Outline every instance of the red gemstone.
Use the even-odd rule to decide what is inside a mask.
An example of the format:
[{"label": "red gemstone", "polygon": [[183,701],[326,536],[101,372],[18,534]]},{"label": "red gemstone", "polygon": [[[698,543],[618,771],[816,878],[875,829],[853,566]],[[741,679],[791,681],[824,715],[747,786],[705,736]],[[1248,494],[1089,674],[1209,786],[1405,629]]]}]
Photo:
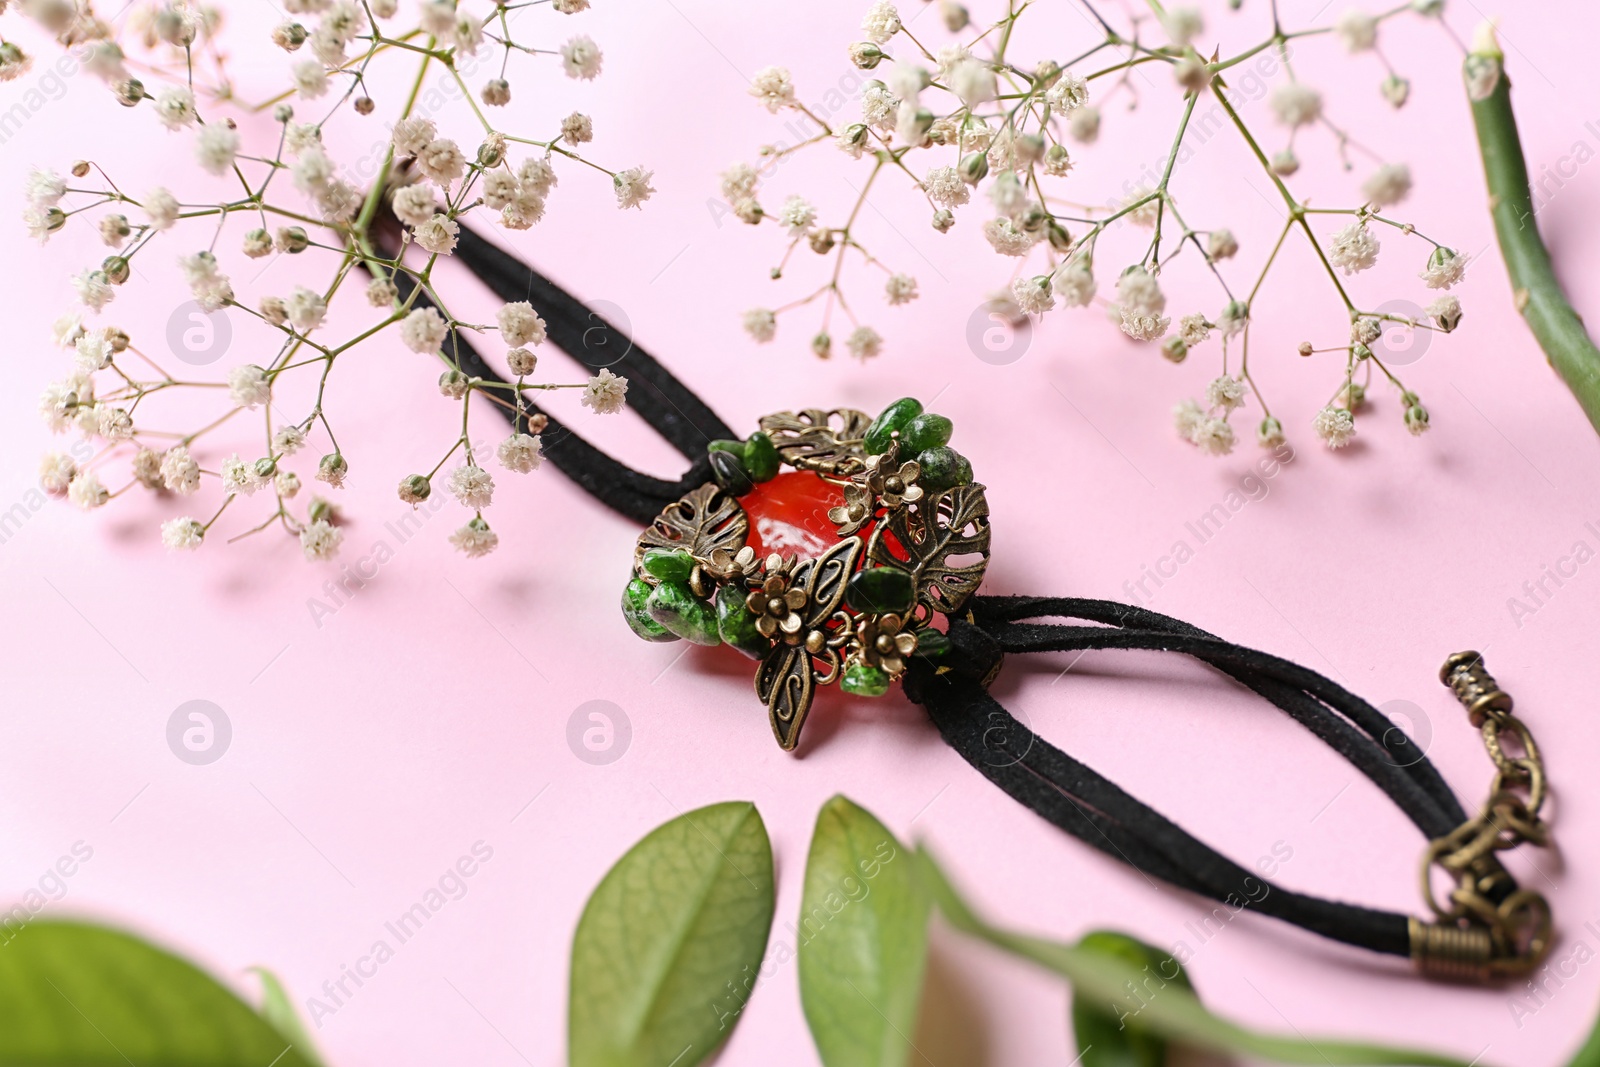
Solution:
[{"label": "red gemstone", "polygon": [[828,511],[845,503],[843,490],[810,471],[784,471],[765,483],[757,483],[753,491],[738,498],[750,521],[748,543],[761,558],[773,553],[805,559],[815,558],[838,541],[837,525],[828,518]]}]

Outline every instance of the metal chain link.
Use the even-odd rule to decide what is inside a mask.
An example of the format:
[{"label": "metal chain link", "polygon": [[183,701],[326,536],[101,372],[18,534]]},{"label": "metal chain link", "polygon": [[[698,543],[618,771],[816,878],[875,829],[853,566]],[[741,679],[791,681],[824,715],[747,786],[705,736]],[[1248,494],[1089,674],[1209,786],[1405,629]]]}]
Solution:
[{"label": "metal chain link", "polygon": [[[1550,844],[1550,829],[1540,815],[1547,796],[1546,776],[1538,746],[1529,728],[1512,713],[1513,701],[1496,683],[1476,651],[1452,654],[1439,674],[1468,712],[1469,721],[1480,730],[1486,751],[1496,768],[1487,800],[1478,814],[1444,836],[1431,841],[1422,859],[1421,890],[1436,922],[1411,921],[1412,955],[1425,974],[1482,981],[1527,973],[1539,965],[1550,947],[1552,922],[1549,904],[1539,892],[1518,888],[1497,856],[1528,842],[1542,848]],[[1432,880],[1437,866],[1455,881],[1444,903],[1439,900]]]}]

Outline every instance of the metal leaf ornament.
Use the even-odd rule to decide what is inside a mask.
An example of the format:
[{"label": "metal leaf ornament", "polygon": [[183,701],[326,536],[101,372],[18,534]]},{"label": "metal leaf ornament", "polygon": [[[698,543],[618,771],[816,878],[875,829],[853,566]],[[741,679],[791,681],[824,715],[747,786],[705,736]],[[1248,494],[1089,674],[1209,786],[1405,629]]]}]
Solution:
[{"label": "metal leaf ornament", "polygon": [[860,442],[873,419],[865,413],[852,409],[806,409],[798,413],[783,412],[761,418],[760,426],[771,438],[784,462],[798,469],[807,469],[833,476],[848,477],[862,470],[864,460]]},{"label": "metal leaf ornament", "polygon": [[[900,567],[912,573],[920,602],[933,611],[948,614],[958,611],[982,580],[990,551],[989,508],[982,485],[971,484],[952,487],[902,509],[895,510],[874,530],[867,552],[870,561],[879,565]],[[952,559],[976,557],[968,562],[952,563]],[[901,555],[890,549],[890,537]]]},{"label": "metal leaf ornament", "polygon": [[657,547],[683,550],[700,559],[707,559],[720,548],[734,554],[745,545],[749,528],[748,516],[738,502],[715,483],[708,483],[695,489],[664,510],[638,540],[636,547],[636,560],[648,549]]},{"label": "metal leaf ornament", "polygon": [[818,679],[813,657],[825,659],[829,666],[823,682],[831,681],[838,668],[837,645],[849,628],[833,624],[848,583],[864,544],[860,537],[850,537],[830,547],[821,557],[801,563],[795,571],[793,586],[806,592],[806,604],[800,609],[803,625],[793,643],[778,641],[763,659],[756,676],[757,696],[768,706],[770,723],[777,741],[784,750],[794,750],[812,701]]}]

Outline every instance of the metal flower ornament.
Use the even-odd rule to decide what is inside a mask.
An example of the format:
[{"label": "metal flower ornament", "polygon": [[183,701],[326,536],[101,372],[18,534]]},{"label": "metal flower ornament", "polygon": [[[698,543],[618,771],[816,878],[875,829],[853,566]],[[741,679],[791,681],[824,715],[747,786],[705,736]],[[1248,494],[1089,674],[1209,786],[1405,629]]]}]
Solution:
[{"label": "metal flower ornament", "polygon": [[957,612],[982,581],[990,550],[989,511],[983,486],[974,482],[970,463],[950,446],[952,423],[905,397],[874,418],[855,410],[785,412],[767,416],[748,440],[711,443],[714,479],[667,508],[637,541],[633,573],[621,599],[624,618],[639,637],[653,641],[687,640],[702,645],[728,644],[758,662],[754,685],[782,749],[795,749],[817,686],[838,683],[845,692],[867,697],[883,696],[916,655],[935,661],[950,647],[937,619]]}]

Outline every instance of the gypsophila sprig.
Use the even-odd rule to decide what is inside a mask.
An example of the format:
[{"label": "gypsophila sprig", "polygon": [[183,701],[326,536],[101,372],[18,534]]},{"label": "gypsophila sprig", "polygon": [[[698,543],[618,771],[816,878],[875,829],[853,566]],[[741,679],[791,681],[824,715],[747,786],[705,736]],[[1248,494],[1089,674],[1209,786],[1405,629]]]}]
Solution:
[{"label": "gypsophila sprig", "polygon": [[[857,358],[871,358],[887,346],[861,310],[874,292],[893,308],[917,297],[916,278],[867,248],[859,223],[870,198],[887,189],[923,202],[939,235],[970,227],[1002,259],[1006,282],[981,308],[1010,322],[1098,304],[1125,337],[1178,364],[1201,349],[1219,365],[1205,402],[1186,401],[1177,408],[1178,435],[1208,455],[1227,455],[1236,443],[1232,417],[1256,406],[1254,440],[1273,449],[1287,438],[1251,371],[1250,337],[1258,296],[1271,269],[1296,253],[1310,257],[1326,276],[1332,302],[1351,321],[1449,333],[1461,319],[1459,300],[1441,297],[1416,319],[1369,310],[1396,294],[1357,295],[1356,279],[1384,257],[1415,255],[1426,287],[1446,290],[1460,280],[1468,260],[1384,212],[1410,195],[1413,175],[1404,164],[1377,157],[1345,207],[1311,208],[1287,184],[1302,165],[1296,146],[1325,135],[1347,171],[1352,153],[1373,154],[1328,117],[1334,100],[1298,77],[1292,55],[1300,41],[1321,37],[1372,74],[1374,91],[1397,109],[1406,103],[1410,86],[1380,49],[1385,26],[1395,18],[1439,19],[1443,3],[1400,4],[1378,12],[1347,11],[1322,25],[1287,29],[1274,4],[1236,17],[1265,20],[1266,38],[1229,56],[1219,52],[1199,8],[1146,0],[1120,6],[1083,0],[1082,41],[1033,25],[1043,4],[1007,3],[1002,18],[983,26],[958,3],[937,4],[948,38],[924,12],[877,0],[864,10],[860,39],[841,48],[859,74],[830,87],[815,106],[783,66],[766,67],[754,77],[749,94],[785,123],[787,140],[761,147],[756,163],[738,162],[723,173],[720,192],[737,220],[780,232],[784,250],[769,275],[777,283],[807,272],[807,255],[823,258],[820,281],[744,314],[743,327],[756,343],[772,342],[796,314],[811,320],[796,333],[817,356],[830,357],[838,337]],[[1246,266],[1233,229],[1179,213],[1187,145],[1225,131],[1242,141],[1282,201],[1284,222],[1275,244],[1254,251],[1256,267]],[[1114,124],[1112,107],[1146,106],[1133,80],[1135,67],[1142,83],[1173,86],[1176,127],[1162,159],[1141,183],[1106,174],[1121,190],[1108,198],[1092,191],[1096,169],[1079,157]],[[1373,349],[1374,336],[1321,346],[1302,344],[1300,353],[1343,353],[1333,402],[1304,421],[1330,448],[1342,447],[1353,436],[1357,402],[1375,369],[1401,393],[1405,429],[1416,434],[1428,425],[1419,403]],[[778,181],[781,163],[798,152],[835,153],[855,195],[839,205]],[[1169,310],[1160,278],[1184,266],[1202,274],[1219,289],[1215,306]],[[1137,259],[1097,270],[1102,238],[1114,230],[1150,233]],[[1272,81],[1261,93],[1272,128],[1258,131],[1240,114],[1245,99],[1229,82]]]},{"label": "gypsophila sprig", "polygon": [[[229,510],[232,540],[276,526],[297,540],[307,561],[332,559],[344,538],[336,498],[295,502],[306,479],[336,491],[361,478],[399,485],[399,500],[415,506],[429,499],[436,476],[471,515],[449,540],[470,558],[490,553],[499,541],[481,517],[495,491],[486,451],[507,471],[529,474],[540,466],[545,418],[529,407],[529,392],[572,388],[596,414],[623,408],[629,381],[606,370],[587,382],[532,382],[546,323],[531,302],[505,304],[488,325],[460,321],[433,286],[434,266],[454,253],[469,218],[518,232],[541,221],[561,179],[609,181],[618,209],[640,208],[654,194],[653,171],[638,165],[611,169],[586,154],[598,135],[593,118],[579,111],[542,116],[537,136],[503,127],[488,116],[512,101],[522,66],[545,64],[584,84],[602,76],[601,46],[579,30],[587,0],[557,0],[551,5],[500,2],[361,0],[293,0],[267,42],[221,42],[221,10],[182,2],[138,3],[114,19],[97,18],[89,0],[0,0],[0,15],[33,18],[104,81],[142,131],[125,144],[156,144],[195,169],[174,165],[162,189],[128,190],[115,183],[116,158],[74,162],[65,174],[37,168],[24,185],[24,224],[41,243],[70,223],[91,226],[110,255],[70,274],[78,305],[57,323],[55,342],[68,353],[69,374],[45,390],[40,411],[53,433],[76,431],[100,443],[86,462],[56,451],[46,457],[39,476],[47,492],[88,511],[137,488],[182,497],[194,513],[160,523],[159,539],[172,550],[193,550],[216,539],[213,528]],[[459,435],[440,444],[438,462],[426,474],[358,469],[344,453],[324,401],[332,378],[389,378],[400,346],[420,356],[407,364],[461,412]],[[121,290],[150,258],[175,260],[201,313],[223,312],[272,337],[209,381],[174,375],[160,365],[154,350],[110,323]],[[223,63],[227,49],[267,46],[280,57],[282,93],[253,109],[239,104]],[[251,260],[307,253],[330,268],[323,282],[275,286]],[[514,431],[496,449],[468,436],[473,407],[487,401],[514,415]],[[162,421],[165,394],[196,393],[217,406],[209,420],[186,431]],[[462,367],[461,340],[469,333],[477,350],[504,353],[505,378],[493,381]],[[377,145],[332,143],[330,120],[348,110],[380,136]],[[329,306],[351,287],[361,294],[362,320],[332,333]],[[0,35],[0,82],[26,73],[31,58]],[[389,63],[407,68],[409,92],[387,99],[374,72]],[[440,131],[454,118],[473,126],[475,143],[460,143]],[[373,155],[382,156],[375,179],[357,181]],[[531,92],[517,119],[539,110]],[[199,509],[212,486],[219,496],[208,512]],[[263,134],[258,112],[271,113],[270,135]],[[390,336],[389,352],[370,342]]]}]

